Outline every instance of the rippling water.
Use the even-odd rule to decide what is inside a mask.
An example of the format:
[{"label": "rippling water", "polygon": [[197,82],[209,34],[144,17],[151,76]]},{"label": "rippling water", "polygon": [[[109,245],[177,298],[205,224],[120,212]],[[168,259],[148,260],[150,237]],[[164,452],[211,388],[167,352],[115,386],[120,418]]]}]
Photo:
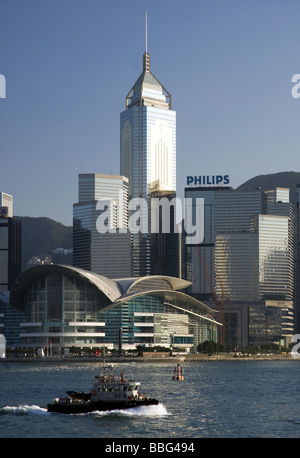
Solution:
[{"label": "rippling water", "polygon": [[300,437],[300,415],[299,411],[300,399],[299,385],[300,375],[300,361],[243,361],[227,362],[197,362],[183,363],[185,379],[181,382],[172,380],[174,362],[157,363],[123,363],[115,364],[115,373],[124,372],[128,378],[135,378],[141,382],[141,391],[159,399],[159,405],[109,412],[97,412],[81,415],[64,415],[47,412],[46,405],[56,397],[64,395],[66,390],[90,391],[93,379],[100,371],[101,363],[16,363],[6,362],[0,364],[0,438],[66,438],[70,437],[89,438],[200,438]]}]

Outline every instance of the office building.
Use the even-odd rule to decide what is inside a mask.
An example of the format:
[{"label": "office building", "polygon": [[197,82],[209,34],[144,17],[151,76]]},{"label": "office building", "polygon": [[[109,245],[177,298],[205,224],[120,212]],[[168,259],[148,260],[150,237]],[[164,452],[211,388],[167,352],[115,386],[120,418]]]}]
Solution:
[{"label": "office building", "polygon": [[79,174],[78,181],[79,184],[78,189],[78,202],[80,204],[93,201],[108,200],[113,201],[116,208],[116,220],[112,222],[111,227],[126,228],[128,227],[128,179],[124,176],[99,174],[93,173],[95,174]]},{"label": "office building", "polygon": [[0,358],[5,358],[6,354],[6,341],[5,336],[0,334]]},{"label": "office building", "polygon": [[[249,298],[257,300],[261,299],[267,295],[272,295],[285,300],[293,300],[293,251],[291,217],[292,209],[289,200],[289,190],[285,188],[285,202],[282,201],[282,197],[275,197],[281,201],[272,200],[270,206],[264,207],[264,200],[280,190],[276,189],[269,192],[259,191],[236,191],[229,193],[217,193],[215,199],[215,251],[216,265],[220,266],[216,278],[216,292],[220,297],[222,288],[224,293],[239,300]],[[226,281],[230,271],[232,275],[231,279]],[[222,271],[226,277],[220,276]],[[253,284],[252,292],[249,284]],[[240,269],[243,264],[245,269]]]},{"label": "office building", "polygon": [[[10,290],[14,281],[21,271],[21,221],[13,217],[13,196],[2,192],[0,194],[0,339],[8,345],[12,342],[7,338],[7,334],[13,336],[15,345],[19,342],[13,330],[17,321],[19,329],[20,312],[9,304],[9,300]],[[1,350],[0,355],[1,358]]]},{"label": "office building", "polygon": [[131,276],[131,234],[128,230],[128,179],[122,176],[95,174],[79,174],[79,183],[78,203],[73,205],[73,265],[111,278]]},{"label": "office building", "polygon": [[188,292],[202,301],[214,301],[215,273],[214,260],[215,238],[215,194],[222,191],[227,192],[233,188],[221,187],[190,186],[185,189],[185,196],[186,202],[191,199],[192,213],[192,219],[196,221],[196,199],[204,199],[204,236],[202,242],[198,244],[190,243],[185,243],[185,278],[191,282],[191,286]]},{"label": "office building", "polygon": [[295,220],[295,227],[294,225],[295,231],[295,329],[296,333],[300,333],[300,185],[297,185],[296,192],[296,201],[295,205],[296,209]]},{"label": "office building", "polygon": [[292,227],[292,207],[289,201],[289,190],[277,188],[266,192],[261,190],[251,191],[235,191],[225,196],[221,193],[216,195],[215,208],[215,228],[216,232],[215,247],[215,291],[224,313],[224,341],[233,344],[244,344],[260,345],[275,342],[287,346],[290,342],[294,331],[293,320],[293,299],[294,277]]},{"label": "office building", "polygon": [[0,192],[0,216],[10,217],[10,219],[13,215],[13,196],[3,192]]},{"label": "office building", "polygon": [[126,97],[126,109],[120,114],[120,162],[121,174],[129,178],[129,202],[133,199],[143,199],[146,206],[145,210],[141,215],[141,228],[147,226],[147,231],[141,231],[133,236],[133,263],[135,276],[150,274],[156,261],[151,260],[151,221],[150,202],[152,194],[163,197],[167,194],[172,195],[176,194],[176,113],[171,106],[171,95],[150,71],[150,56],[146,50],[143,56],[143,70]]},{"label": "office building", "polygon": [[260,189],[253,191],[235,191],[231,189],[207,189],[195,188],[185,190],[189,194],[196,193],[205,197],[205,234],[203,242],[197,247],[186,246],[186,278],[192,281],[194,290],[189,292],[205,301],[213,301],[219,312],[220,320],[224,324],[219,341],[235,346],[258,345],[275,342],[285,345],[289,343],[294,332],[293,321],[293,296],[294,286],[292,208],[289,199],[289,189],[277,188],[266,191]]},{"label": "office building", "polygon": [[20,272],[21,268],[21,222],[12,216],[13,214],[13,197],[2,192],[0,194],[0,272],[0,291],[9,291],[13,281]]}]

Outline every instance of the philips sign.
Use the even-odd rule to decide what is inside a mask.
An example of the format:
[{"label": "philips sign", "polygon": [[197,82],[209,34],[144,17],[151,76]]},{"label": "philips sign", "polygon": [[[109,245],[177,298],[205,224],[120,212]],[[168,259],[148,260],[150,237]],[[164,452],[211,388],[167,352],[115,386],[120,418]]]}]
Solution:
[{"label": "philips sign", "polygon": [[187,176],[187,185],[190,186],[222,186],[229,185],[230,181],[229,179],[229,175],[207,175],[205,176]]}]

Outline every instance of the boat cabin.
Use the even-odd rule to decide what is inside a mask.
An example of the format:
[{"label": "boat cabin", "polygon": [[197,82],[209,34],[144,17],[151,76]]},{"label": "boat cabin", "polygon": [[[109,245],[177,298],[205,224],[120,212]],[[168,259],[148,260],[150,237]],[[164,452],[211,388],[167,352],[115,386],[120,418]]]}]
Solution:
[{"label": "boat cabin", "polygon": [[[91,391],[91,401],[115,401],[126,400],[139,399],[140,397],[139,389],[140,383],[132,380],[127,381],[127,380],[123,378],[123,372],[120,377],[112,375],[112,372],[106,372],[94,378],[97,378]],[[106,370],[108,369],[106,366]]]}]

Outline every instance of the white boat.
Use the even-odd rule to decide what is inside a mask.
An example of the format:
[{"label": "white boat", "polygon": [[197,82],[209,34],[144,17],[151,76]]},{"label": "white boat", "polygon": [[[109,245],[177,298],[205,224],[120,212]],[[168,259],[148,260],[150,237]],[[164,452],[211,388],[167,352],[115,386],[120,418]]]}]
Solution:
[{"label": "white boat", "polygon": [[157,400],[145,395],[141,395],[139,391],[140,383],[133,380],[127,380],[124,376],[122,371],[120,376],[113,376],[113,366],[103,365],[103,369],[99,376],[96,376],[92,388],[89,393],[72,391],[67,391],[68,397],[58,398],[53,402],[47,405],[48,412],[52,412],[68,414],[86,413],[94,411],[103,411],[132,408],[140,406],[155,405],[159,404]]}]

